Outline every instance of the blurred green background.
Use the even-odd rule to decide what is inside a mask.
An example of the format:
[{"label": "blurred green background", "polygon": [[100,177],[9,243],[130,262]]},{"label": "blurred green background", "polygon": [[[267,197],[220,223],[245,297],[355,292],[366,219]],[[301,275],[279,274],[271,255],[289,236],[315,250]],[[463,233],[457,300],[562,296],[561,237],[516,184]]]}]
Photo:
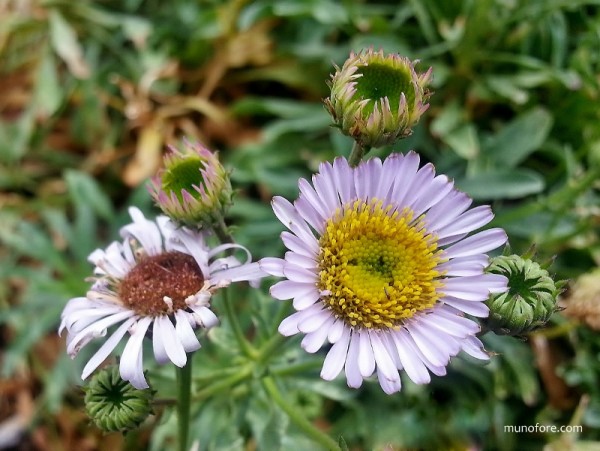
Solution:
[{"label": "blurred green background", "polygon": [[[282,228],[268,204],[273,194],[296,198],[298,177],[309,177],[322,161],[349,154],[352,142],[333,127],[321,101],[328,93],[328,76],[354,51],[371,47],[421,60],[419,70],[434,69],[431,105],[411,137],[392,147],[371,151],[376,157],[414,149],[480,203],[491,203],[496,213],[494,225],[506,228],[514,252],[524,252],[534,243],[540,260],[555,257],[552,273],[571,282],[561,301],[566,307],[579,288],[577,278],[597,268],[600,261],[600,0],[416,0],[398,1],[268,0],[255,1],[149,0],[0,0],[0,403],[0,446],[16,449],[65,450],[166,449],[173,422],[158,409],[155,419],[124,440],[119,434],[104,435],[89,424],[82,410],[80,371],[82,358],[71,362],[56,331],[60,313],[68,299],[85,294],[90,267],[87,254],[117,238],[119,227],[127,221],[126,207],[133,204],[155,215],[144,182],[158,169],[167,144],[177,144],[184,135],[215,149],[231,172],[237,197],[228,219],[237,240],[251,250],[255,258],[283,253],[277,237]],[[454,359],[447,375],[423,387],[406,381],[401,393],[388,397],[373,383],[356,392],[340,381],[328,384],[314,376],[290,380],[288,394],[310,419],[335,437],[342,436],[351,450],[454,449],[600,449],[600,338],[591,321],[600,313],[600,275],[587,287],[586,315],[556,313],[547,329],[526,338],[486,337],[486,347],[497,354],[487,366],[460,358]],[[242,392],[234,401],[216,397],[205,400],[195,427],[201,449],[230,450],[317,449],[261,399]],[[534,424],[583,425],[581,434],[504,433],[504,425]],[[254,325],[257,307],[244,302],[239,311]],[[252,295],[264,311],[271,303],[264,289]],[[208,352],[219,354],[217,342]]]}]

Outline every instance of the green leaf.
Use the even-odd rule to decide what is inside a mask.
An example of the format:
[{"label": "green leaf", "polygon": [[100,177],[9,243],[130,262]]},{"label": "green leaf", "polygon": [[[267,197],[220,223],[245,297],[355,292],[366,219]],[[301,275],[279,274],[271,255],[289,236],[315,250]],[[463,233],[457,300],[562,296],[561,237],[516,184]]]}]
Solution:
[{"label": "green leaf", "polygon": [[526,169],[519,169],[509,170],[507,169],[494,172],[480,173],[473,176],[456,182],[458,188],[470,195],[473,199],[480,200],[509,199],[520,198],[543,191],[545,184],[543,177],[534,171]]},{"label": "green leaf", "polygon": [[34,100],[33,104],[37,115],[42,118],[46,118],[54,114],[60,106],[63,98],[63,88],[60,83],[58,77],[55,60],[51,52],[47,50],[44,54],[38,70],[35,85]]},{"label": "green leaf", "polygon": [[443,137],[445,142],[453,149],[456,154],[463,158],[468,160],[476,158],[479,153],[480,147],[476,129],[474,125],[470,123],[467,123],[452,131]]},{"label": "green leaf", "polygon": [[552,127],[553,121],[552,115],[546,110],[540,107],[536,107],[522,114],[505,126],[485,144],[484,152],[489,155],[496,162],[504,167],[515,167],[524,160],[531,154],[540,148],[546,140]]}]

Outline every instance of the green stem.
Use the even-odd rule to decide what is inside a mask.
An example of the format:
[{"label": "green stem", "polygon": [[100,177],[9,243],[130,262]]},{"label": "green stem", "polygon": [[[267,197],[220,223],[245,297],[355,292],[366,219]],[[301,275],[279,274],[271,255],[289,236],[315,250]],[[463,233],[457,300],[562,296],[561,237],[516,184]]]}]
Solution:
[{"label": "green stem", "polygon": [[348,159],[348,162],[351,167],[356,167],[361,161],[363,157],[369,149],[361,146],[358,142],[355,141],[352,150]]},{"label": "green stem", "polygon": [[272,377],[264,377],[261,381],[264,389],[269,395],[272,400],[287,414],[292,422],[300,429],[316,442],[323,446],[327,450],[341,451],[340,445],[330,437],[319,429],[302,415],[297,407],[289,403],[284,398]]},{"label": "green stem", "polygon": [[190,403],[191,383],[192,359],[188,358],[187,364],[181,368],[176,367],[177,395],[178,432],[179,440],[179,450],[184,451],[188,449],[187,444],[188,444],[190,417]]},{"label": "green stem", "polygon": [[241,326],[238,320],[238,316],[235,312],[228,293],[228,287],[221,290],[223,302],[225,309],[225,313],[229,321],[235,337],[243,353],[249,358],[254,359],[258,356],[258,352],[250,343],[245,336]]},{"label": "green stem", "polygon": [[199,401],[205,399],[230,388],[242,381],[251,377],[253,368],[252,364],[244,366],[237,373],[210,385],[197,392],[194,397],[194,401]]},{"label": "green stem", "polygon": [[213,229],[219,240],[223,243],[234,243],[235,241],[228,228],[225,222],[223,217],[219,217],[218,221],[213,225]]},{"label": "green stem", "polygon": [[285,342],[285,338],[278,332],[277,332],[261,347],[256,356],[256,361],[262,362],[272,356],[274,351],[281,345]]},{"label": "green stem", "polygon": [[296,364],[287,364],[279,366],[271,366],[269,369],[271,375],[280,376],[287,376],[306,373],[321,369],[323,365],[323,361],[321,357],[321,359],[317,359],[311,360]]}]

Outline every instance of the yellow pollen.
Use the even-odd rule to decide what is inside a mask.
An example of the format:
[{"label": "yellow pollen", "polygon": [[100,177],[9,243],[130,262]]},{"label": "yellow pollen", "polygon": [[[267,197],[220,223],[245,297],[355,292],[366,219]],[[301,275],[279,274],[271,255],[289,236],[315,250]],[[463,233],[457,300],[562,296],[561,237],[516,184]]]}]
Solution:
[{"label": "yellow pollen", "polygon": [[442,274],[435,269],[443,260],[442,253],[438,248],[436,237],[426,231],[422,218],[413,219],[414,213],[409,207],[400,212],[389,205],[384,207],[381,200],[374,199],[370,201],[358,200],[339,209],[327,223],[325,231],[320,239],[319,272],[318,288],[328,294],[321,298],[338,318],[343,319],[350,327],[379,329],[399,327],[403,321],[423,310],[429,309],[439,300],[442,283],[438,280]]}]

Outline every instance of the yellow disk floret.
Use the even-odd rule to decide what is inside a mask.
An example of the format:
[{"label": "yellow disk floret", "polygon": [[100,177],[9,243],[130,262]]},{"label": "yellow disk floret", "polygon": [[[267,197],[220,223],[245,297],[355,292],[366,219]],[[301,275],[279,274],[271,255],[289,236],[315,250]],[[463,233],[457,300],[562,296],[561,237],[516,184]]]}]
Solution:
[{"label": "yellow disk floret", "polygon": [[377,199],[373,199],[369,202],[358,200],[337,211],[327,223],[325,233],[320,237],[319,274],[318,286],[323,294],[322,300],[338,318],[343,319],[350,327],[379,329],[397,327],[406,319],[412,317],[415,313],[432,307],[440,297],[439,289],[442,285],[439,279],[441,273],[435,269],[443,259],[435,237],[427,232],[421,219],[413,220],[413,212],[409,208],[399,211]]}]

